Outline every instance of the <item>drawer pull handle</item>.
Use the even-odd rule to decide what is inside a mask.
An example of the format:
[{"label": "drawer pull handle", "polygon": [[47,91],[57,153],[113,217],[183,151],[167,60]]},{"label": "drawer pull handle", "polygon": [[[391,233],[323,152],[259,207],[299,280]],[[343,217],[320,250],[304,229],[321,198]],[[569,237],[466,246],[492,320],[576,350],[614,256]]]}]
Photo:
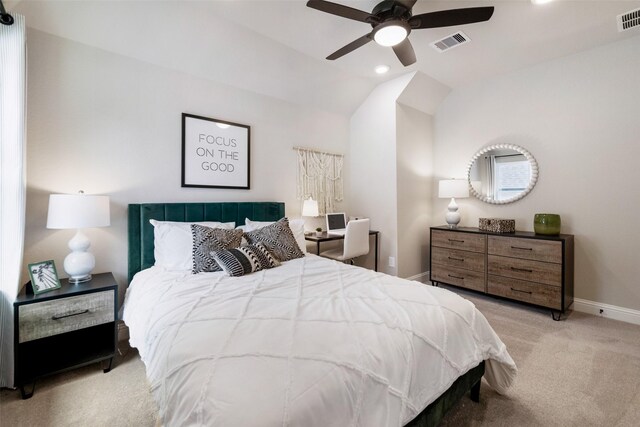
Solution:
[{"label": "drawer pull handle", "polygon": [[448,239],[448,241],[453,242],[462,243],[466,242],[464,240]]},{"label": "drawer pull handle", "polygon": [[63,315],[56,315],[52,316],[51,320],[59,320],[61,319],[79,315],[85,314],[89,312],[88,308],[84,310],[80,310],[75,312],[68,313]]},{"label": "drawer pull handle", "polygon": [[459,279],[464,280],[464,277],[456,276],[449,274],[448,273],[448,277]]},{"label": "drawer pull handle", "polygon": [[534,249],[532,248],[512,246],[510,247],[513,249],[526,250],[531,251]]},{"label": "drawer pull handle", "polygon": [[460,258],[448,257],[448,259],[457,261],[461,261],[464,262],[464,259]]},{"label": "drawer pull handle", "polygon": [[512,287],[510,289],[515,292],[525,293],[531,295],[532,293],[531,291],[527,291],[516,289]]},{"label": "drawer pull handle", "polygon": [[531,273],[534,271],[529,269],[525,269],[519,268],[511,267],[511,270],[517,271],[528,272],[526,273]]}]

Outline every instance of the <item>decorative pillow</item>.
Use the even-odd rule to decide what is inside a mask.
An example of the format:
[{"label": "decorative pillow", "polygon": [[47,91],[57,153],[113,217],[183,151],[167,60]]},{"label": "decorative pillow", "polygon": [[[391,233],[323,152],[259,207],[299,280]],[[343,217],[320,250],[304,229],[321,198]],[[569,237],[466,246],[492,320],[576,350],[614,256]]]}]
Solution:
[{"label": "decorative pillow", "polygon": [[[289,225],[292,232],[300,249],[303,253],[307,253],[307,250],[304,232],[305,220],[303,219],[293,219],[289,221]],[[256,230],[265,226],[270,225],[274,223],[273,221],[269,222],[263,221],[253,221],[245,217],[245,232],[250,231]]]},{"label": "decorative pillow", "polygon": [[193,238],[193,243],[192,254],[193,260],[192,273],[195,274],[202,272],[206,272],[221,271],[221,267],[216,262],[211,252],[235,248],[239,247],[242,239],[242,230],[229,230],[218,228],[211,228],[195,224],[191,224],[191,230]]},{"label": "decorative pillow", "polygon": [[[188,271],[192,269],[193,260],[192,257],[192,249],[193,243],[190,225],[194,223],[185,222],[159,221],[151,219],[150,222],[154,227],[154,251],[155,265],[162,267],[170,271]],[[232,229],[236,226],[234,222],[223,223],[217,222],[198,222],[194,224],[202,225],[212,228]]]},{"label": "decorative pillow", "polygon": [[245,237],[250,244],[255,244],[261,241],[269,251],[280,261],[286,261],[298,258],[304,257],[304,253],[301,251],[291,230],[288,219],[285,217],[270,225],[268,225],[253,231],[246,232]]},{"label": "decorative pillow", "polygon": [[270,253],[262,243],[258,243],[254,245],[243,246],[234,249],[212,252],[213,257],[217,263],[229,276],[236,277],[255,272],[265,269],[269,269],[280,265],[279,261]]}]

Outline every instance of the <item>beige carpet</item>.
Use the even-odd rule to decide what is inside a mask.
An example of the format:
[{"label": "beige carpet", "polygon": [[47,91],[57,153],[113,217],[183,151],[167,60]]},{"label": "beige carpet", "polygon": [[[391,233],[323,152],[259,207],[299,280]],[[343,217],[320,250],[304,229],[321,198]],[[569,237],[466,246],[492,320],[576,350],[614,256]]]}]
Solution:
[{"label": "beige carpet", "polygon": [[[472,294],[462,294],[474,302],[502,338],[519,368],[519,375],[509,394],[501,397],[483,383],[480,403],[474,403],[467,397],[463,398],[444,419],[443,426],[640,426],[640,327],[580,313],[572,313],[566,321],[554,322],[548,312]],[[110,373],[104,375],[97,364],[44,379],[39,382],[33,398],[21,401],[18,391],[4,390],[0,391],[0,426],[152,426],[156,424],[155,406],[148,390],[143,365],[135,351],[122,344],[125,354]]]}]

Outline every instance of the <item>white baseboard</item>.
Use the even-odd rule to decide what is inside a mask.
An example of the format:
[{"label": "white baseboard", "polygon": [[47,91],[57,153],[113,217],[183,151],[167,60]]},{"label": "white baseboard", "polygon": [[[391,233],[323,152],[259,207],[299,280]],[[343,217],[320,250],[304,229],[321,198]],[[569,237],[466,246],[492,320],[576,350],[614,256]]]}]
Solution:
[{"label": "white baseboard", "polygon": [[622,321],[628,323],[640,325],[640,311],[612,305],[576,298],[574,298],[573,309],[576,311],[612,319]]}]

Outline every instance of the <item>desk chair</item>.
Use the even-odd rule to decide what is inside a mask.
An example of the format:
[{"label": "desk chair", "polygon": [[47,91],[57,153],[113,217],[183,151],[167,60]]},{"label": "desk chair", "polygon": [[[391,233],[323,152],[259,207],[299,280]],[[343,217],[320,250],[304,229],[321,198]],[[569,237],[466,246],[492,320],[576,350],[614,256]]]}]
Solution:
[{"label": "desk chair", "polygon": [[369,253],[369,233],[370,219],[362,219],[358,220],[348,221],[344,238],[343,248],[332,249],[320,253],[321,256],[345,262],[348,261],[353,265],[353,259],[359,256],[364,255]]}]

